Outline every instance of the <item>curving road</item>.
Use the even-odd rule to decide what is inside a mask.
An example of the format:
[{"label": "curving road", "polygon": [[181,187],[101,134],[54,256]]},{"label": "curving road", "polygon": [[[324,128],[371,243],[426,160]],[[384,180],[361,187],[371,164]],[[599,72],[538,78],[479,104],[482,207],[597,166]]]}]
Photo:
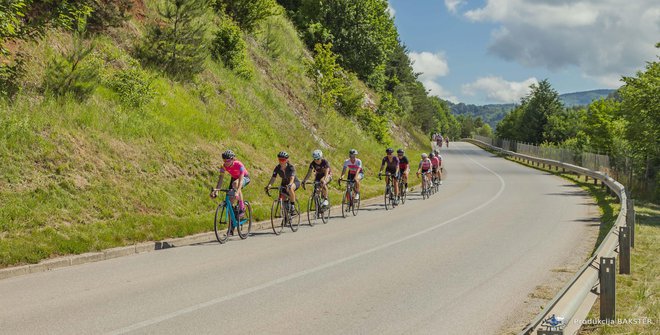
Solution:
[{"label": "curving road", "polygon": [[286,233],[278,237],[266,232],[259,232],[245,241],[231,241],[225,245],[214,243],[165,250],[12,278],[0,281],[0,334],[11,334],[396,334],[495,334],[517,318],[529,295],[541,283],[551,277],[551,270],[585,258],[584,249],[585,237],[598,233],[593,221],[595,211],[589,196],[565,180],[495,157],[467,143],[451,143],[451,148],[442,152],[448,176],[439,193],[424,201],[415,194],[405,205],[388,212],[378,205],[367,206],[356,218],[333,218],[328,225],[304,226],[296,233]]}]

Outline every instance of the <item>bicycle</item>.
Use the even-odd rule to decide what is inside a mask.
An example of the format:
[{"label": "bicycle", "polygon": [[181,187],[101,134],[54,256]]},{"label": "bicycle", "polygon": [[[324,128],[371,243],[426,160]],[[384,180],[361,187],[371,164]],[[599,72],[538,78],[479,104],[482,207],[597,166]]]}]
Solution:
[{"label": "bicycle", "polygon": [[[384,196],[384,201],[386,210],[389,210],[389,207],[393,208],[397,205],[394,204],[396,199],[396,197],[394,194],[394,189],[393,185],[394,181],[394,175],[390,174],[391,173],[386,173],[385,176],[389,179],[389,183],[386,183],[386,186]],[[382,173],[378,173],[379,179],[381,179]]]},{"label": "bicycle", "polygon": [[309,200],[308,205],[308,213],[307,213],[309,225],[312,226],[315,224],[317,219],[320,218],[325,225],[329,221],[331,205],[325,206],[322,205],[323,201],[321,185],[317,180],[313,182],[306,182],[306,184],[313,184],[314,188]]},{"label": "bicycle", "polygon": [[353,216],[357,215],[360,205],[360,199],[355,199],[355,180],[350,180],[340,179],[338,184],[341,184],[341,181],[345,181],[347,186],[346,185],[346,190],[342,200],[342,217],[345,218],[347,213],[352,212]]},{"label": "bicycle", "polygon": [[427,180],[425,175],[430,174],[428,171],[426,172],[421,173],[422,181],[422,191],[421,191],[423,200],[424,199],[428,199],[430,197],[431,187],[429,184],[429,181]]},{"label": "bicycle", "polygon": [[[234,206],[231,205],[231,197],[230,193],[235,191],[232,189],[219,189],[211,188],[212,192],[217,191],[226,193],[225,200],[217,205],[214,220],[214,229],[215,235],[219,243],[223,244],[227,241],[229,236],[232,235],[233,230],[235,227],[241,239],[245,239],[250,235],[251,231],[252,219],[251,206],[248,201],[244,201],[245,207],[244,217],[240,218],[238,214],[239,209],[238,205]],[[226,226],[226,231],[223,231],[223,226]],[[247,222],[247,229],[244,227]],[[226,208],[230,208],[232,210],[226,210]]]},{"label": "bicycle", "polygon": [[405,202],[407,198],[407,193],[406,186],[404,182],[402,177],[403,173],[401,173],[397,176],[397,180],[399,187],[399,193],[398,200],[399,200],[401,204],[405,204]]},{"label": "bicycle", "polygon": [[271,187],[267,189],[268,196],[271,196],[269,190],[273,190],[275,189],[279,190],[279,195],[277,199],[273,201],[271,208],[271,223],[273,231],[276,235],[280,235],[284,227],[288,225],[293,232],[297,231],[300,224],[300,208],[299,203],[297,200],[294,205],[290,203],[288,194],[286,192],[285,187],[282,186],[278,187]]},{"label": "bicycle", "polygon": [[437,193],[439,190],[440,182],[440,178],[436,175],[434,174],[432,179],[433,185],[434,193]]}]

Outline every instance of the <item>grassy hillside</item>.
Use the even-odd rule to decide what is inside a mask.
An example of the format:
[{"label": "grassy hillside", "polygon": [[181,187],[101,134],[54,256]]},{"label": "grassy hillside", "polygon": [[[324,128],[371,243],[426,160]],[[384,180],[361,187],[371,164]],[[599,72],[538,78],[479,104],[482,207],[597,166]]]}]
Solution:
[{"label": "grassy hillside", "polygon": [[[287,150],[302,174],[313,149],[322,148],[337,174],[349,148],[357,148],[368,172],[363,195],[381,193],[382,183],[374,176],[385,148],[350,120],[333,111],[320,111],[313,96],[313,83],[305,74],[304,60],[309,57],[290,22],[283,16],[270,17],[256,36],[245,36],[254,73],[253,79],[243,79],[210,58],[205,63],[205,70],[192,82],[175,82],[154,69],[142,68],[130,53],[133,41],[143,34],[143,17],[139,14],[122,27],[96,37],[95,47],[87,65],[101,69],[101,84],[86,101],[80,102],[72,97],[53,98],[39,91],[47,62],[57,52],[71,43],[71,34],[52,30],[42,40],[20,46],[27,59],[23,90],[12,103],[0,102],[0,267],[33,262],[63,254],[75,254],[145,241],[181,236],[211,230],[215,202],[208,198],[209,188],[215,184],[222,151],[231,147],[251,172],[252,182],[245,190],[246,198],[254,202],[256,219],[265,219],[270,200],[263,191],[280,150]],[[129,64],[152,80],[150,85],[154,98],[140,108],[127,107],[106,80]],[[409,148],[409,156],[416,156],[423,149],[425,137],[392,125],[393,146]],[[147,17],[154,10],[145,8]]]}]

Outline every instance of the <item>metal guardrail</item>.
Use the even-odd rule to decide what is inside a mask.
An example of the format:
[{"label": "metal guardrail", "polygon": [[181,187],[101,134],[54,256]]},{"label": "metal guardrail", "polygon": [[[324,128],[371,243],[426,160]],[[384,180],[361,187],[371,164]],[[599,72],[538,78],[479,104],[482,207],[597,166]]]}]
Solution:
[{"label": "metal guardrail", "polygon": [[[589,312],[598,295],[599,284],[599,271],[600,267],[599,260],[603,257],[613,257],[619,244],[619,227],[626,227],[631,217],[627,212],[633,212],[635,208],[627,209],[630,203],[623,185],[605,174],[574,165],[555,160],[543,159],[506,150],[496,147],[482,141],[471,139],[466,140],[481,147],[486,147],[497,152],[531,162],[574,172],[600,181],[615,193],[620,200],[621,208],[615,223],[594,253],[573,277],[545,307],[518,335],[540,334],[574,334],[578,332]],[[550,319],[554,320],[549,324],[545,321]],[[634,213],[631,218],[634,222]]]}]

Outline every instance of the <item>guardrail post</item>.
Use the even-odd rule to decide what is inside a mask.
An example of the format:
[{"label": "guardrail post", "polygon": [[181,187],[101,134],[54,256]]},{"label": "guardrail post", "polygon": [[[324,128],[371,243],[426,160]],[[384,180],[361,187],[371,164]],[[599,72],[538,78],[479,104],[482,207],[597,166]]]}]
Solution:
[{"label": "guardrail post", "polygon": [[623,227],[619,227],[619,274],[630,274],[630,238],[629,227],[625,226],[625,227],[621,226]]},{"label": "guardrail post", "polygon": [[601,257],[600,260],[599,272],[600,286],[600,320],[614,320],[615,316],[615,257]]},{"label": "guardrail post", "polygon": [[594,179],[594,185],[598,185],[598,179]]},{"label": "guardrail post", "polygon": [[634,200],[628,196],[627,201],[626,226],[631,228],[630,229],[630,246],[634,248],[635,232],[635,217]]}]

